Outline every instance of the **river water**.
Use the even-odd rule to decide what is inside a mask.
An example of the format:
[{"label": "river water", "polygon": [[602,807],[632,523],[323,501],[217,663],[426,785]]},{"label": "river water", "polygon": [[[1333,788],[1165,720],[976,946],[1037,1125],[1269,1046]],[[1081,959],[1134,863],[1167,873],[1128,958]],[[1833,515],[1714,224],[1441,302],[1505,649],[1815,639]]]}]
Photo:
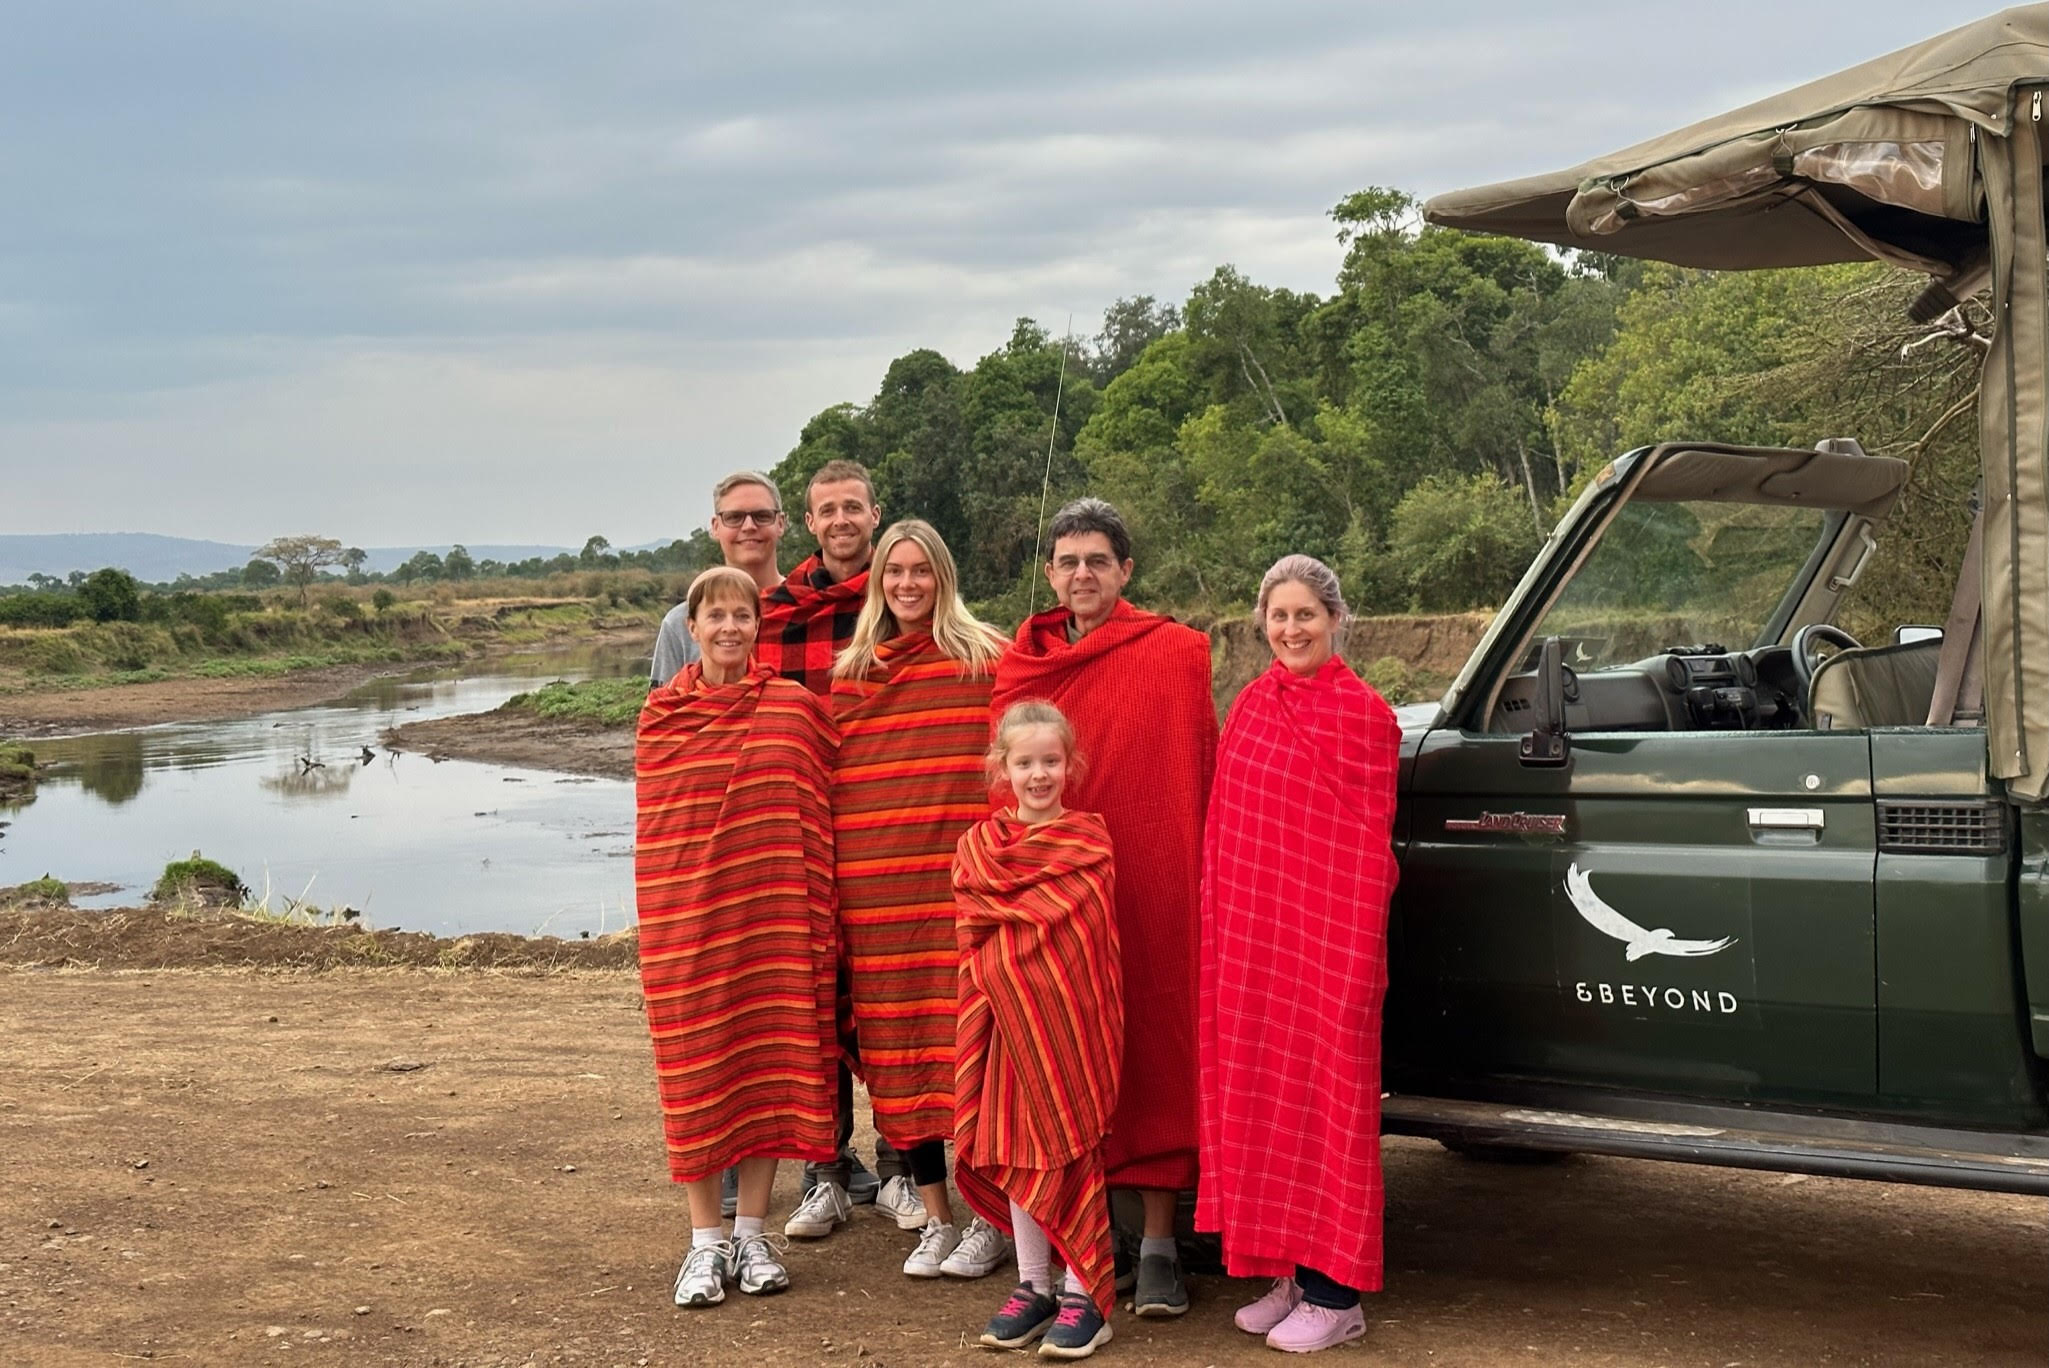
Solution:
[{"label": "river water", "polygon": [[375,681],[330,704],[224,721],[172,725],[35,742],[37,760],[47,763],[34,802],[0,816],[0,887],[49,874],[64,880],[114,883],[118,891],[74,898],[81,907],[140,903],[166,863],[199,851],[233,869],[276,910],[295,898],[321,908],[352,907],[369,925],[450,935],[492,930],[573,938],[623,929],[632,919],[633,786],[625,782],[387,752],[377,744],[383,731],[403,723],[491,709],[545,680],[632,674],[646,667],[629,652],[587,652],[500,658],[484,673],[454,677],[429,671]]}]

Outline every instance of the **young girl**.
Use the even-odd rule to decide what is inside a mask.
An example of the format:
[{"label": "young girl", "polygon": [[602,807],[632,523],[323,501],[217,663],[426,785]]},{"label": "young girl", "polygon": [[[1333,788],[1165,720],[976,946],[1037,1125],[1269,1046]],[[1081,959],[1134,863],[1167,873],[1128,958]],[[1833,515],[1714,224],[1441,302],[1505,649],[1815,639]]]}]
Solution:
[{"label": "young girl", "polygon": [[[963,1199],[983,1218],[1014,1236],[1021,1281],[979,1337],[985,1346],[1017,1349],[1039,1338],[1042,1358],[1085,1358],[1110,1339],[1114,1273],[1101,1145],[1117,1100],[1123,1029],[1122,978],[1114,913],[1111,842],[1101,817],[1063,807],[1064,784],[1077,767],[1071,726],[1052,704],[1028,700],[1006,710],[997,726],[988,759],[992,784],[1006,783],[1015,804],[975,825],[960,840],[952,870],[960,958],[955,1099],[956,1179]],[[1057,1297],[1051,1267],[1056,1254],[1066,1273]]]}]

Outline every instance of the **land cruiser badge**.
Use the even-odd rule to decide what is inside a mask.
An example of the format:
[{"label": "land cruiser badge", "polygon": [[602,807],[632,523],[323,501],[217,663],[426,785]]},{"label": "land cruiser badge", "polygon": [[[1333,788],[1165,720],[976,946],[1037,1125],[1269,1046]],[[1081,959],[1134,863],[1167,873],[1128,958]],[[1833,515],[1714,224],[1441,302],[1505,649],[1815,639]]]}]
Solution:
[{"label": "land cruiser badge", "polygon": [[1574,863],[1568,869],[1565,879],[1565,890],[1574,907],[1585,921],[1604,934],[1625,943],[1625,960],[1631,963],[1650,955],[1697,957],[1714,955],[1736,943],[1735,937],[1706,940],[1678,939],[1670,929],[1647,929],[1635,923],[1601,899],[1591,888],[1588,875]]}]

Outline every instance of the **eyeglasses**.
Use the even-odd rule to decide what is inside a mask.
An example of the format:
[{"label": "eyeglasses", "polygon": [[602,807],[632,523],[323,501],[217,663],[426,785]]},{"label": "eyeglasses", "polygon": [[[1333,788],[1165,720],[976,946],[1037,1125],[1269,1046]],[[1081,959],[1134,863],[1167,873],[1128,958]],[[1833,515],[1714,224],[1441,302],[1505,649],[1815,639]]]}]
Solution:
[{"label": "eyeglasses", "polygon": [[781,515],[779,510],[772,509],[721,510],[716,515],[721,524],[729,529],[737,529],[750,522],[755,526],[764,528],[773,524]]}]

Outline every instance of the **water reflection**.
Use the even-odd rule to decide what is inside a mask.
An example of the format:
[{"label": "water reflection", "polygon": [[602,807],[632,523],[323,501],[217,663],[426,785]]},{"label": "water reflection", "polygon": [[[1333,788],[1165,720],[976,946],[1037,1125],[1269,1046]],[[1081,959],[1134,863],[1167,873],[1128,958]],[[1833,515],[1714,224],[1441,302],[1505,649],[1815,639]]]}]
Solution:
[{"label": "water reflection", "polygon": [[52,770],[45,782],[60,783],[75,774],[82,788],[110,806],[118,806],[134,799],[143,789],[145,774],[145,751],[142,736],[132,733],[115,733],[88,739],[94,744],[84,747],[75,759]]},{"label": "water reflection", "polygon": [[328,799],[347,795],[361,762],[357,761],[330,767],[323,765],[299,766],[282,773],[260,777],[258,783],[265,789],[290,798],[309,799]]},{"label": "water reflection", "polygon": [[384,732],[405,722],[486,710],[546,679],[635,674],[644,670],[644,656],[614,650],[492,662],[490,674],[462,677],[442,668],[373,682],[330,705],[254,717],[43,741],[35,747],[46,768],[36,805],[7,812],[0,836],[0,886],[50,871],[69,880],[112,880],[121,890],[85,905],[118,905],[138,899],[169,860],[198,849],[232,867],[251,887],[306,888],[315,904],[363,908],[373,924],[453,933],[494,929],[571,935],[618,930],[632,922],[630,843],[614,836],[632,825],[631,785],[615,781],[569,781],[552,774],[389,753],[380,745]]}]

